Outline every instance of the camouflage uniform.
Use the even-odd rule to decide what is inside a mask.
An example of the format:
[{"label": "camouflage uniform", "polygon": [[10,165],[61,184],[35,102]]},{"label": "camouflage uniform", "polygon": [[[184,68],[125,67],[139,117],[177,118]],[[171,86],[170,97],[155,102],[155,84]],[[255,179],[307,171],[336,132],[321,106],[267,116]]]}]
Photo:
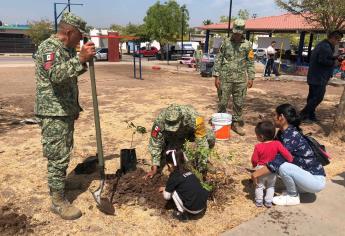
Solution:
[{"label": "camouflage uniform", "polygon": [[[43,154],[48,160],[48,184],[51,190],[58,191],[63,191],[65,187],[65,179],[73,144],[74,120],[78,117],[81,110],[78,100],[78,94],[77,77],[86,71],[86,65],[81,63],[75,49],[67,48],[59,39],[55,34],[39,45],[36,55],[36,89],[35,112],[36,116],[41,119]],[[70,13],[65,13],[61,21],[76,27],[82,33],[84,33],[86,23],[80,18]]]},{"label": "camouflage uniform", "polygon": [[[174,149],[182,149],[186,140],[194,142],[195,141],[198,147],[213,148],[215,144],[215,138],[213,132],[210,130],[206,130],[204,119],[198,114],[192,106],[171,104],[167,109],[162,110],[154,122],[148,147],[152,157],[152,164],[156,166],[164,166],[164,161],[161,156],[165,151],[171,148]],[[202,161],[205,166],[208,160],[202,160]]]},{"label": "camouflage uniform", "polygon": [[[243,39],[241,43],[236,43],[231,39],[226,38],[221,46],[220,51],[216,59],[213,72],[213,76],[219,76],[221,83],[221,88],[217,91],[219,99],[218,111],[225,114],[231,94],[233,98],[233,122],[243,123],[242,114],[247,88],[247,79],[254,80],[255,75],[254,60],[254,55],[249,41]],[[233,33],[239,33],[243,34],[244,26],[244,20],[235,20]]]},{"label": "camouflage uniform", "polygon": [[198,49],[194,51],[194,55],[193,56],[195,60],[196,68],[197,71],[200,70],[201,60],[203,55],[202,51],[198,48]]}]

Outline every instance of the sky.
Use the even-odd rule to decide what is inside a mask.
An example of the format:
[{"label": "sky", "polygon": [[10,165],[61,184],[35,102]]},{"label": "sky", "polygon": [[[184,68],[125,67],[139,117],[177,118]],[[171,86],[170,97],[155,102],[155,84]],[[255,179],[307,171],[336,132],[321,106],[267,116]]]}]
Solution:
[{"label": "sky", "polygon": [[[85,19],[89,25],[102,28],[106,28],[113,24],[125,25],[130,22],[134,24],[141,24],[148,8],[158,0],[71,0],[71,3],[82,3],[84,6],[71,6],[71,11]],[[29,21],[44,19],[54,20],[54,2],[67,2],[67,0],[0,0],[0,20],[7,24],[25,24]],[[209,19],[216,23],[222,15],[228,15],[229,9],[229,4],[230,0],[176,0],[180,4],[186,4],[190,14],[190,18],[189,25],[193,27],[202,25],[203,20]],[[283,14],[282,10],[275,5],[274,0],[233,0],[232,15],[236,15],[239,9],[247,9],[251,15],[255,12],[258,17]],[[58,11],[61,11],[63,7],[61,4],[57,6]]]}]

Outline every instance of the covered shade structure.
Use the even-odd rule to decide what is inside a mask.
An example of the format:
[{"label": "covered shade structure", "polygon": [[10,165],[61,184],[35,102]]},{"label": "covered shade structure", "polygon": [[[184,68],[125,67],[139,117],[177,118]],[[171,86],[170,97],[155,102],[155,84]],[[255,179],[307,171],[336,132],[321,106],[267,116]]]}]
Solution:
[{"label": "covered shade structure", "polygon": [[[300,39],[298,49],[297,64],[302,64],[302,55],[306,33],[310,33],[310,38],[308,48],[308,55],[310,55],[311,51],[314,34],[321,33],[327,33],[322,26],[317,24],[311,24],[306,21],[304,17],[290,13],[287,13],[282,15],[276,16],[272,16],[248,19],[245,24],[246,34],[246,38],[249,39],[251,34],[259,33],[263,33],[267,34],[271,37],[273,33],[296,33],[300,34]],[[228,23],[218,23],[198,27],[198,29],[204,30],[206,31],[205,52],[209,51],[208,50],[208,46],[209,38],[211,32],[216,33],[222,33],[227,32],[228,28]],[[232,29],[232,23],[229,28]]]}]

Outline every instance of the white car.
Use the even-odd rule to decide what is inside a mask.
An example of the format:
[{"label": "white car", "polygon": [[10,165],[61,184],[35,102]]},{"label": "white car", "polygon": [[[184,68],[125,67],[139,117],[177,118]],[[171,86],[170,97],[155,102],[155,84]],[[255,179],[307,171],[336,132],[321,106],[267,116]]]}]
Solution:
[{"label": "white car", "polygon": [[94,60],[97,61],[104,60],[108,60],[108,48],[99,48],[100,49],[97,49],[95,57],[94,55]]},{"label": "white car", "polygon": [[253,49],[254,55],[255,58],[258,59],[265,58],[267,54],[266,51],[266,49],[264,48],[256,48],[258,49]]},{"label": "white car", "polygon": [[216,58],[215,54],[212,54],[204,53],[201,59],[201,62],[209,62],[214,63],[215,61],[215,56]]}]

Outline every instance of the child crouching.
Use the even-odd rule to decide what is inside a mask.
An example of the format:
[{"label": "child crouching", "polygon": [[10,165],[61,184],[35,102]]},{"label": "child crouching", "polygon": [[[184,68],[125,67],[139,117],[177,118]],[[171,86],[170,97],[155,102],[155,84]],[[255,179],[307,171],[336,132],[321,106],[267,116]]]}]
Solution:
[{"label": "child crouching", "polygon": [[[279,154],[283,156],[288,162],[292,162],[293,158],[289,151],[278,141],[274,140],[275,136],[275,127],[273,123],[269,121],[263,121],[259,122],[255,128],[257,139],[260,143],[255,145],[254,151],[252,157],[252,164],[255,169],[260,169],[268,163],[275,159],[276,155]],[[257,179],[253,179],[255,187],[255,203],[257,207],[261,207],[264,205],[269,208],[272,206],[272,202],[275,190],[274,189],[275,184],[276,180],[276,174],[273,173],[260,177]],[[266,187],[266,191],[265,202],[263,202],[264,190]]]},{"label": "child crouching", "polygon": [[184,154],[181,150],[168,150],[166,153],[166,161],[170,174],[166,186],[159,189],[160,192],[163,192],[164,199],[168,200],[172,199],[176,205],[177,211],[175,210],[173,213],[173,217],[181,221],[185,221],[188,220],[188,214],[196,215],[202,213],[206,208],[207,204],[208,192],[202,187],[200,182],[198,178],[191,172],[185,169],[186,158]]}]

